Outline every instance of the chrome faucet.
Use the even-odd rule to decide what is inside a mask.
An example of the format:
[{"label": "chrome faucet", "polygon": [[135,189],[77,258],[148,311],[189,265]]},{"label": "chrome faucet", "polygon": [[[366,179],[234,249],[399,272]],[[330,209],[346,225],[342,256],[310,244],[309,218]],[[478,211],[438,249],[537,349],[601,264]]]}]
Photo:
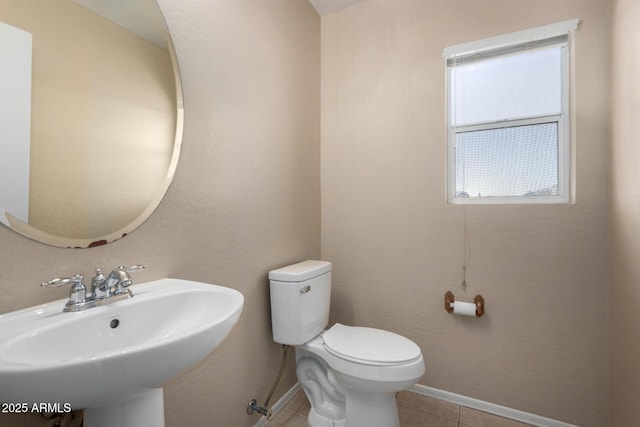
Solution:
[{"label": "chrome faucet", "polygon": [[70,278],[58,278],[50,280],[41,284],[42,287],[58,287],[72,283],[70,291],[69,299],[64,308],[64,312],[70,312],[81,311],[99,305],[107,304],[125,298],[129,298],[133,297],[133,293],[129,288],[133,283],[129,272],[138,271],[147,267],[144,265],[135,265],[128,267],[120,266],[111,271],[106,277],[103,273],[100,268],[96,268],[95,275],[91,281],[91,291],[87,295],[87,290],[84,284],[82,275],[76,275]]},{"label": "chrome faucet", "polygon": [[143,265],[134,265],[129,267],[121,266],[113,270],[106,277],[100,268],[96,268],[95,275],[92,279],[91,284],[91,294],[96,301],[123,295],[133,296],[132,292],[129,288],[132,284],[132,280],[129,272],[138,271],[147,267]]}]

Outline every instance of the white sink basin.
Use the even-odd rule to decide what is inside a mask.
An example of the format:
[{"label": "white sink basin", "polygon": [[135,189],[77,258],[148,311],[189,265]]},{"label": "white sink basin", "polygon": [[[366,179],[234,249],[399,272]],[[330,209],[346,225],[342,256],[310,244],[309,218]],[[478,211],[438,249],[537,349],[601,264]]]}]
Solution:
[{"label": "white sink basin", "polygon": [[[152,400],[157,409],[158,389],[174,377],[192,367],[209,355],[229,333],[238,320],[245,300],[241,293],[230,288],[190,281],[168,278],[131,286],[133,298],[79,312],[62,312],[66,299],[30,308],[0,315],[0,402],[66,404],[75,409],[96,408],[100,418],[105,418],[105,412],[123,411],[122,405],[137,406],[136,399]],[[86,414],[85,425],[102,425]],[[162,410],[162,393],[159,392],[159,405]],[[120,420],[116,425],[127,425],[126,420]]]}]

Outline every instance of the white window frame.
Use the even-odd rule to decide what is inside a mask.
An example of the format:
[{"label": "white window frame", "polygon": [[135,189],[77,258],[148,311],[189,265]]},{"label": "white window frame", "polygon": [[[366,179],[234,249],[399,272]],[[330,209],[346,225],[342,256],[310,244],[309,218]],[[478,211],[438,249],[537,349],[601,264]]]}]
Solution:
[{"label": "white window frame", "polygon": [[[447,199],[449,204],[535,204],[570,203],[571,148],[570,119],[570,45],[569,34],[577,28],[579,20],[572,20],[450,47],[444,50],[443,55],[446,59],[447,107]],[[562,88],[561,114],[531,117],[513,118],[506,120],[468,124],[461,126],[455,126],[451,110],[451,64],[496,57],[523,52],[528,48],[547,48],[561,46]],[[558,127],[558,194],[553,196],[474,197],[456,197],[455,148],[456,134],[462,132],[496,129],[538,124],[557,123]]]}]

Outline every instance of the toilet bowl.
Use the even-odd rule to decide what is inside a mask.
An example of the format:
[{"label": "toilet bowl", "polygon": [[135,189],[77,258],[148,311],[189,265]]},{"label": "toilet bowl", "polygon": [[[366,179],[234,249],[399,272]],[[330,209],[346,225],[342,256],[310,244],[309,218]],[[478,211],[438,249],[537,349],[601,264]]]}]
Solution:
[{"label": "toilet bowl", "polygon": [[331,263],[323,261],[307,261],[269,272],[270,283],[274,342],[296,346],[297,377],[312,406],[307,420],[310,427],[399,427],[399,422],[395,394],[414,385],[425,372],[424,360],[419,347],[412,341],[398,334],[378,329],[345,325],[337,323],[327,330],[331,282]]},{"label": "toilet bowl", "polygon": [[[298,365],[297,376],[312,405],[309,426],[315,426],[394,427],[399,425],[395,393],[410,387],[418,381],[425,372],[424,361],[418,346],[402,336],[378,329],[346,326],[338,323],[312,340],[296,348],[296,357]],[[331,408],[330,412],[325,411],[327,407]]]}]

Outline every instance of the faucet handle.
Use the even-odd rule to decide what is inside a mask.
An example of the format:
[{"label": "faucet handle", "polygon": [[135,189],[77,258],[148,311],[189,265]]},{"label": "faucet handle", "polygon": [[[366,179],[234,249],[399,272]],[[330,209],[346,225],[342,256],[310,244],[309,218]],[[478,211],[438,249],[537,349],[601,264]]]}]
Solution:
[{"label": "faucet handle", "polygon": [[118,279],[120,281],[128,280],[130,283],[131,279],[129,272],[133,272],[141,270],[147,267],[145,265],[133,265],[128,267],[120,266],[114,269],[110,274],[111,277],[115,275]]},{"label": "faucet handle", "polygon": [[70,278],[57,278],[41,283],[41,287],[58,287],[72,283],[69,294],[69,298],[63,310],[67,312],[76,311],[80,311],[96,304],[91,298],[87,299],[86,292],[86,288],[83,282],[83,275],[77,274]]},{"label": "faucet handle", "polygon": [[140,265],[134,265],[127,267],[122,266],[118,268],[121,269],[127,272],[132,272],[139,271],[146,268],[148,266],[139,264]]},{"label": "faucet handle", "polygon": [[80,285],[84,286],[82,282],[84,278],[82,275],[78,274],[70,278],[57,278],[41,283],[41,287],[58,287],[63,286],[70,283],[74,283],[76,285]]},{"label": "faucet handle", "polygon": [[108,286],[114,285],[113,295],[117,295],[128,294],[129,296],[133,296],[132,292],[129,288],[133,283],[129,272],[133,272],[141,270],[147,267],[145,265],[133,265],[128,267],[120,266],[113,270],[109,275],[107,282]]}]

